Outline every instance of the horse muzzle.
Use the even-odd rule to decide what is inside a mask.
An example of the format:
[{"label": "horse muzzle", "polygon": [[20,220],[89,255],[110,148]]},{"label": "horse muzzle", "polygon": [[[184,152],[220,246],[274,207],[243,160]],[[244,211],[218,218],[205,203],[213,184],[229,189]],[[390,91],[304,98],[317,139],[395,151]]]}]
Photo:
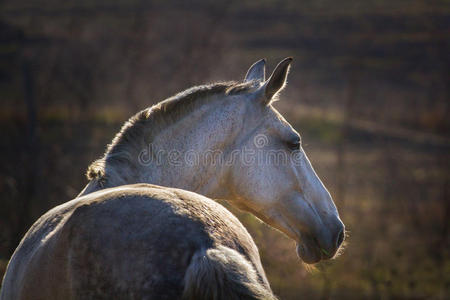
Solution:
[{"label": "horse muzzle", "polygon": [[339,218],[336,218],[332,225],[318,233],[319,234],[312,235],[308,233],[301,233],[299,241],[296,248],[298,256],[307,264],[313,264],[323,260],[330,259],[334,257],[342,244],[345,236],[345,226]]}]

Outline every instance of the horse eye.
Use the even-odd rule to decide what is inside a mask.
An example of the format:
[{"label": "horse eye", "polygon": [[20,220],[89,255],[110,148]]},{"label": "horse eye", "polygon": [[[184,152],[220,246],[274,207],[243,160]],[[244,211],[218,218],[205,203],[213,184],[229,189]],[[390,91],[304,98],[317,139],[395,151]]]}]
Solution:
[{"label": "horse eye", "polygon": [[301,149],[300,148],[300,141],[289,141],[291,142],[287,142],[288,148],[293,151]]}]

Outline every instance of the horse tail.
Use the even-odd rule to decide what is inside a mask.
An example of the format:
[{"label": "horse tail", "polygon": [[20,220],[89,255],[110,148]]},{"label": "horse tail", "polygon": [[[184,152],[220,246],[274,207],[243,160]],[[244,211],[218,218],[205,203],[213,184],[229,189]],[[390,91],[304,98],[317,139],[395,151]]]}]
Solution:
[{"label": "horse tail", "polygon": [[231,299],[265,299],[276,300],[270,289],[258,281],[258,277],[254,267],[238,252],[230,248],[222,246],[214,248],[199,250],[193,256],[190,264],[187,269],[184,279],[184,284],[183,299],[187,300],[202,299],[226,300]]}]

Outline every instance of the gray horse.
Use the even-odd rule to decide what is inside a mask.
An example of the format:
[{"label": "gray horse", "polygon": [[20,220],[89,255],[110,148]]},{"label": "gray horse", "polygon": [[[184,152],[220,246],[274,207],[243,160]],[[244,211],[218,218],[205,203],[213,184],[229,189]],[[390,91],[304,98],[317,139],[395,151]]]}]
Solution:
[{"label": "gray horse", "polygon": [[301,146],[300,136],[271,105],[285,85],[291,61],[288,57],[277,66],[269,79],[265,80],[265,60],[260,60],[250,67],[243,82],[227,82],[191,88],[137,114],[128,120],[108,147],[104,156],[89,167],[87,175],[90,181],[77,198],[47,212],[28,231],[10,260],[3,282],[0,299],[95,299],[99,298],[152,299],[274,299],[260,261],[257,247],[242,224],[222,206],[198,193],[214,199],[225,199],[234,205],[251,213],[296,241],[298,255],[307,264],[334,257],[344,238],[344,226],[330,195],[314,171]]}]

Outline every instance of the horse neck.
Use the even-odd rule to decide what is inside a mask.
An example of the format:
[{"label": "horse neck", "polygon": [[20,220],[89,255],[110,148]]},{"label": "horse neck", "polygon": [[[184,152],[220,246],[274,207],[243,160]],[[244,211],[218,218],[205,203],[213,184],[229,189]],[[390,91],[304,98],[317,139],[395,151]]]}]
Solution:
[{"label": "horse neck", "polygon": [[[124,163],[106,166],[106,171],[108,175],[106,180],[92,180],[78,196],[82,196],[103,189],[127,184],[142,183],[147,183],[178,188],[196,192],[212,198],[228,198],[227,188],[222,186],[224,181],[220,180],[226,177],[226,166],[220,163],[212,164],[199,163],[204,158],[207,151],[218,151],[224,155],[230,150],[236,135],[240,132],[243,123],[242,116],[243,108],[239,106],[237,101],[230,101],[224,104],[219,101],[212,101],[193,111],[190,114],[168,126],[155,136],[150,145],[144,142],[146,133],[141,138],[129,152],[132,159]],[[146,151],[151,152],[152,162],[142,162],[140,155]],[[169,161],[169,152],[179,154],[176,161]]]}]

